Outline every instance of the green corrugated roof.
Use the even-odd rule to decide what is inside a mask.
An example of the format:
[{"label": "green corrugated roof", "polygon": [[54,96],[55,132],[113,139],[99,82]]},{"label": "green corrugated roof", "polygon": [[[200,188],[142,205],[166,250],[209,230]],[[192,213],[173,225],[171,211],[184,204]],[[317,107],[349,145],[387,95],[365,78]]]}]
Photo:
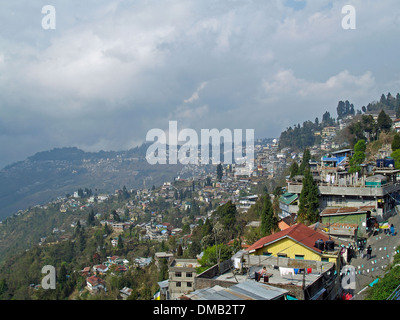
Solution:
[{"label": "green corrugated roof", "polygon": [[298,197],[297,194],[288,193],[288,192],[286,193],[282,195],[281,194],[280,201],[288,205],[290,205],[293,201],[297,200]]}]

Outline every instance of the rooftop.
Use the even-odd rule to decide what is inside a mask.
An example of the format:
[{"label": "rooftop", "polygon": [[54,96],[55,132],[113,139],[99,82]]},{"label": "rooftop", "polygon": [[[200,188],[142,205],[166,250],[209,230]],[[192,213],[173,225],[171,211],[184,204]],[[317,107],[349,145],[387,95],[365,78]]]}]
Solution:
[{"label": "rooftop", "polygon": [[267,245],[287,237],[292,239],[307,247],[316,252],[321,253],[323,251],[315,247],[315,242],[320,239],[325,241],[330,239],[326,235],[319,231],[311,229],[303,224],[299,223],[292,226],[288,228],[274,234],[264,237],[257,241],[247,249],[251,253],[257,250],[262,248]]},{"label": "rooftop", "polygon": [[323,210],[320,214],[320,216],[345,215],[356,214],[361,214],[366,213],[375,209],[375,206],[361,206],[359,207],[328,207]]},{"label": "rooftop", "polygon": [[[248,273],[244,274],[234,274],[230,271],[224,273],[213,277],[213,280],[236,283],[242,283],[250,280],[255,282],[255,272],[260,272],[265,266],[268,274],[268,284],[275,285],[289,285],[302,286],[303,278],[304,278],[305,287],[315,282],[320,277],[322,273],[326,272],[334,266],[334,264],[330,262],[324,263],[318,263],[311,261],[309,266],[312,272],[306,274],[298,272],[297,274],[286,274],[282,275],[279,266],[275,266],[271,264],[277,260],[275,259],[267,259],[270,257],[261,256],[260,264],[254,264],[255,259],[251,259],[251,265],[249,268]],[[294,259],[289,259],[281,258],[281,261],[285,260],[289,261]],[[302,260],[301,262],[307,264],[308,261]],[[259,283],[265,283],[262,278]],[[285,268],[287,268],[287,262]]]},{"label": "rooftop", "polygon": [[283,296],[289,292],[287,290],[271,286],[266,284],[256,282],[254,281],[248,280],[226,288],[217,285],[210,288],[206,288],[197,290],[185,296],[187,298],[191,300],[274,300],[279,299],[285,297]]},{"label": "rooftop", "polygon": [[196,268],[200,266],[200,263],[195,259],[177,259],[173,260],[170,266],[170,268],[176,267],[187,268]]},{"label": "rooftop", "polygon": [[299,195],[295,194],[292,193],[287,192],[280,196],[280,201],[288,205],[290,205],[293,201],[297,200],[298,196]]}]

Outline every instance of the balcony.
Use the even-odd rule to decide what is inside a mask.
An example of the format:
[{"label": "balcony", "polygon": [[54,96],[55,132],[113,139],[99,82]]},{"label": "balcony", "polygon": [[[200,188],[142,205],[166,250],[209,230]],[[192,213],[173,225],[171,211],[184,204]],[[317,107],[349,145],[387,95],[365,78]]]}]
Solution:
[{"label": "balcony", "polygon": [[[337,183],[329,184],[325,182],[321,182],[317,183],[319,190],[320,194],[327,195],[346,195],[350,196],[371,197],[382,197],[390,193],[395,192],[400,190],[400,182],[389,182],[383,185],[372,186],[367,186],[361,181],[358,182],[353,184],[343,184]],[[298,194],[300,194],[302,189],[302,183],[296,182],[288,182],[288,192]]]}]

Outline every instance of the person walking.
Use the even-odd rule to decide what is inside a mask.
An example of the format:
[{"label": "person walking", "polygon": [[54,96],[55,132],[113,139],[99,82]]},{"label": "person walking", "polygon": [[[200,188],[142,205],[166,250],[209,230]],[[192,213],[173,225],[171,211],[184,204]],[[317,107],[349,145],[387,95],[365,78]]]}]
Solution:
[{"label": "person walking", "polygon": [[394,226],[395,225],[391,224],[390,229],[390,235],[394,236],[395,235],[395,231]]},{"label": "person walking", "polygon": [[371,257],[372,251],[371,245],[369,245],[367,249],[367,259],[368,261]]},{"label": "person walking", "polygon": [[359,257],[363,258],[363,254],[364,246],[363,241],[359,241],[358,252],[359,250]]}]

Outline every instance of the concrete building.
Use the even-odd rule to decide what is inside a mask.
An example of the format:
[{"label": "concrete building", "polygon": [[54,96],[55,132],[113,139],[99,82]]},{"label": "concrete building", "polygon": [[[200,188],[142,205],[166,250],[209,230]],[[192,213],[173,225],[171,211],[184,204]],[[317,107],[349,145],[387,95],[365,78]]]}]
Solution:
[{"label": "concrete building", "polygon": [[[299,260],[307,260],[327,262],[331,262],[340,267],[339,252],[334,247],[335,243],[325,234],[317,230],[312,229],[302,224],[297,224],[288,228],[260,239],[251,245],[247,250],[250,255],[254,255],[271,256],[281,258],[289,258]],[[327,244],[331,241],[331,245],[328,249],[324,245],[320,246],[316,245],[318,241],[322,241]]]},{"label": "concrete building", "polygon": [[168,292],[169,300],[175,300],[183,295],[187,294],[191,292],[195,289],[195,283],[194,285],[196,274],[196,268],[200,266],[200,265],[196,259],[174,259],[169,266]]},{"label": "concrete building", "polygon": [[105,281],[100,278],[96,276],[91,276],[86,279],[86,286],[88,290],[92,293],[96,293],[102,290],[107,291]]},{"label": "concrete building", "polygon": [[279,207],[281,211],[280,215],[278,216],[282,219],[292,216],[293,214],[297,214],[298,210],[298,195],[296,194],[289,193],[285,193],[279,197]]},{"label": "concrete building", "polygon": [[325,208],[320,214],[322,224],[326,224],[329,234],[344,239],[353,240],[355,243],[359,237],[365,237],[367,233],[367,224],[368,220],[371,216],[371,212],[376,207],[372,206],[366,206],[362,207],[335,207]]},{"label": "concrete building", "polygon": [[[197,300],[230,300],[236,295],[236,299],[255,300],[333,300],[340,295],[341,289],[339,273],[335,264],[331,262],[292,259],[288,258],[261,255],[255,256],[246,251],[241,251],[230,259],[223,262],[220,266],[216,265],[196,276],[196,291],[184,297],[188,299]],[[237,268],[235,259],[240,259],[241,267]],[[262,276],[255,277],[262,272],[266,272]],[[238,296],[239,290],[244,294]],[[294,273],[287,273],[290,269]]]},{"label": "concrete building", "polygon": [[[356,208],[371,207],[371,215],[376,217],[380,221],[385,220],[396,212],[396,203],[400,198],[400,181],[397,180],[400,170],[392,168],[394,166],[381,166],[375,167],[371,175],[364,172],[359,173],[348,173],[348,157],[344,153],[335,155],[331,157],[322,157],[320,165],[318,169],[318,176],[313,177],[318,185],[320,212],[327,208],[350,207]],[[293,180],[288,182],[288,192],[294,194],[300,195],[302,188],[302,182],[298,180]]]}]

